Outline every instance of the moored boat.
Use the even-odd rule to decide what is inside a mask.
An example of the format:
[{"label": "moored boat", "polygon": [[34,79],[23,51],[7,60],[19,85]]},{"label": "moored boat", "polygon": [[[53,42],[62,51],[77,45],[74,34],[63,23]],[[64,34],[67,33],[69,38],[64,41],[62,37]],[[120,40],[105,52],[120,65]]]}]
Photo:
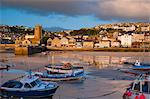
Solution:
[{"label": "moored boat", "polygon": [[73,66],[69,63],[65,63],[67,64],[58,64],[45,66],[46,71],[44,72],[36,72],[32,73],[36,76],[38,76],[41,78],[39,79],[46,80],[55,81],[59,81],[74,80],[78,80],[84,78],[84,68],[82,67],[78,67],[80,66],[76,67]]},{"label": "moored boat", "polygon": [[66,64],[61,65],[63,64],[59,65],[51,65],[45,66],[45,69],[51,73],[52,74],[60,74],[58,73],[62,74],[65,73],[72,74],[74,72],[84,72],[84,68],[80,66],[76,66],[76,67],[71,65],[70,63],[66,63]]},{"label": "moored boat", "polygon": [[150,99],[150,75],[140,75],[131,85],[128,89],[127,87],[127,89],[123,96],[123,99]]},{"label": "moored boat", "polygon": [[78,80],[84,78],[84,71],[77,71],[70,73],[63,73],[59,74],[61,73],[55,74],[57,73],[53,74],[55,73],[51,73],[48,71],[44,72],[43,73],[41,72],[34,72],[35,77],[36,76],[39,76],[40,78],[40,79],[48,81],[63,81],[74,80]]},{"label": "moored boat", "polygon": [[148,71],[150,70],[150,65],[146,64],[141,64],[137,59],[134,65],[133,63],[133,65],[132,69],[135,70]]},{"label": "moored boat", "polygon": [[26,76],[24,77],[20,80],[11,80],[2,84],[0,88],[1,94],[4,97],[15,97],[30,98],[34,97],[34,98],[53,96],[53,95],[57,89],[58,87],[57,83],[52,82],[48,82],[42,81],[38,78],[40,77],[32,76]]}]

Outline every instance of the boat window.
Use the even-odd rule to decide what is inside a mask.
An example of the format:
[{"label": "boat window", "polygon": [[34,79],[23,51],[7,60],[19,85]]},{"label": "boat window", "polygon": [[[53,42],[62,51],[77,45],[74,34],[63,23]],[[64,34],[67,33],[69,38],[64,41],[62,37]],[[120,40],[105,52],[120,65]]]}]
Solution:
[{"label": "boat window", "polygon": [[15,88],[20,88],[24,85],[20,82],[16,81],[8,81],[10,82],[6,82],[6,83],[2,85],[2,87]]},{"label": "boat window", "polygon": [[142,92],[148,93],[148,82],[142,82]]},{"label": "boat window", "polygon": [[134,89],[136,91],[140,91],[140,82],[137,84],[135,84]]},{"label": "boat window", "polygon": [[148,93],[150,93],[150,82],[148,82]]},{"label": "boat window", "polygon": [[35,81],[34,81],[30,83],[32,86],[33,87],[37,85]]},{"label": "boat window", "polygon": [[25,83],[24,88],[33,88],[27,83]]},{"label": "boat window", "polygon": [[38,79],[36,81],[37,84],[40,84],[41,81]]}]

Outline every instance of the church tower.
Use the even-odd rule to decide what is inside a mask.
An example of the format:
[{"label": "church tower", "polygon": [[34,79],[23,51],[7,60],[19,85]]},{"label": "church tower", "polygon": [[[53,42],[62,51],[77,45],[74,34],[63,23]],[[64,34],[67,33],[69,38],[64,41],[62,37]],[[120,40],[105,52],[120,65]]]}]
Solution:
[{"label": "church tower", "polygon": [[40,41],[42,37],[42,26],[40,25],[36,25],[34,31],[34,38],[36,41]]}]

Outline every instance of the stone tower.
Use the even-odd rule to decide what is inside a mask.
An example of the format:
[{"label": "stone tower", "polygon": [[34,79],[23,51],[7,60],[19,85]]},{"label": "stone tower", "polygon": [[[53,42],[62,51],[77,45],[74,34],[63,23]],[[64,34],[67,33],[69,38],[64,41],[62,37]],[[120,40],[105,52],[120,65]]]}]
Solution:
[{"label": "stone tower", "polygon": [[34,31],[34,38],[36,41],[40,41],[42,37],[42,26],[40,25],[36,25]]}]

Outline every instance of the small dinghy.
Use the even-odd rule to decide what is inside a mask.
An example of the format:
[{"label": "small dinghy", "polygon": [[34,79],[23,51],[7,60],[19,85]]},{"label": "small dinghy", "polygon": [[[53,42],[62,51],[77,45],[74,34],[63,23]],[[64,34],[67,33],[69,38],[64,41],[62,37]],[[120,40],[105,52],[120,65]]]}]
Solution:
[{"label": "small dinghy", "polygon": [[123,99],[150,99],[150,75],[140,75],[131,85],[128,89],[127,87],[127,89],[123,96]]},{"label": "small dinghy", "polygon": [[32,76],[26,76],[20,80],[16,81],[18,80],[11,80],[1,85],[0,89],[2,97],[12,97],[27,98],[33,98],[46,97],[50,96],[52,97],[55,92],[56,91],[58,87],[57,83],[52,82],[48,82],[42,81],[38,78],[40,77]]},{"label": "small dinghy", "polygon": [[134,70],[147,71],[149,71],[150,69],[150,65],[146,64],[141,64],[137,59],[136,61],[132,68]]},{"label": "small dinghy", "polygon": [[44,72],[34,72],[33,75],[41,77],[39,78],[43,80],[57,81],[61,81],[72,80],[76,80],[84,78],[84,68],[82,67],[74,67],[69,63],[66,64],[62,65],[64,64],[54,65],[49,65],[45,67],[46,71]]}]

